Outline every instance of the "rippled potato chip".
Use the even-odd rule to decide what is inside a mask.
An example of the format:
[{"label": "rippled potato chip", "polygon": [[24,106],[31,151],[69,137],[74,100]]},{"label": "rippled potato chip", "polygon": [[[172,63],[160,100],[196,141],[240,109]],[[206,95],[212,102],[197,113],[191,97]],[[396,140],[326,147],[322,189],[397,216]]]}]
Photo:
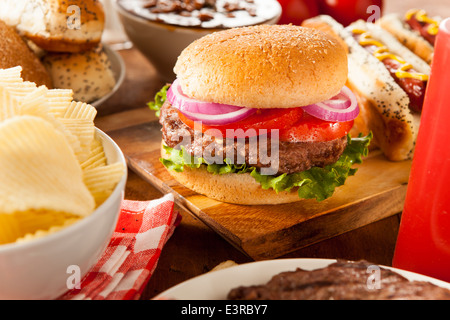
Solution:
[{"label": "rippled potato chip", "polygon": [[97,110],[87,103],[72,101],[73,91],[64,89],[49,89],[20,79],[21,67],[7,69],[0,69],[0,155],[0,232],[0,244],[27,241],[55,232],[89,215],[109,197],[126,170],[121,163],[108,164],[101,141],[96,138],[94,122]]},{"label": "rippled potato chip", "polygon": [[14,242],[19,240],[24,241],[31,240],[38,232],[42,236],[67,226],[81,219],[79,216],[73,215],[63,212],[58,212],[46,210],[31,210],[27,211],[17,212],[13,214],[0,214],[0,244],[4,244]]}]

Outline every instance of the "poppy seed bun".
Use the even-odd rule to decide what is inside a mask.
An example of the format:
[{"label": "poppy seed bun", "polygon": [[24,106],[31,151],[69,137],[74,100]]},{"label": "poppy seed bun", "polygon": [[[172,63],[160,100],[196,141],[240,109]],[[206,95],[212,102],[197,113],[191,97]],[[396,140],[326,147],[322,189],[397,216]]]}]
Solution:
[{"label": "poppy seed bun", "polygon": [[180,55],[174,69],[183,91],[186,95],[197,100],[255,108],[290,108],[308,105],[328,99],[337,94],[346,83],[347,75],[347,57],[345,49],[335,38],[319,30],[290,25],[259,25],[255,26],[231,29],[210,34],[191,43]]},{"label": "poppy seed bun", "polygon": [[75,100],[90,103],[104,96],[112,90],[116,82],[111,67],[111,63],[103,47],[100,45],[94,49],[78,53],[59,53],[53,52],[46,54],[43,58],[43,62],[52,77],[55,88],[68,88],[73,90],[73,96]]},{"label": "poppy seed bun", "polygon": [[47,51],[62,52],[79,52],[92,49],[100,43],[105,21],[105,15],[102,3],[98,0],[0,0],[0,19],[16,29],[21,35],[31,40],[39,47]]}]

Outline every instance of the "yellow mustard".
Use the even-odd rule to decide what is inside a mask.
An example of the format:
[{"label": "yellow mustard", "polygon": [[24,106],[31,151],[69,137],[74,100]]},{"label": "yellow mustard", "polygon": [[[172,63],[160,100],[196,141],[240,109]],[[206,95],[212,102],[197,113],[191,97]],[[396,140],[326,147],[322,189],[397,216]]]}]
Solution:
[{"label": "yellow mustard", "polygon": [[439,29],[439,22],[427,16],[427,13],[423,10],[411,9],[405,14],[405,18],[406,20],[410,20],[414,14],[417,21],[429,24],[428,29],[427,27],[427,32],[432,35],[436,35],[437,34]]},{"label": "yellow mustard", "polygon": [[392,59],[398,62],[401,66],[397,69],[395,73],[398,78],[412,78],[424,81],[428,81],[428,75],[420,73],[412,73],[405,71],[413,68],[413,66],[405,61],[401,58],[394,54],[390,52],[388,48],[382,43],[372,38],[370,32],[364,30],[358,29],[354,29],[351,31],[355,34],[360,34],[359,43],[361,46],[373,45],[379,48],[372,54],[381,61],[387,58]]}]

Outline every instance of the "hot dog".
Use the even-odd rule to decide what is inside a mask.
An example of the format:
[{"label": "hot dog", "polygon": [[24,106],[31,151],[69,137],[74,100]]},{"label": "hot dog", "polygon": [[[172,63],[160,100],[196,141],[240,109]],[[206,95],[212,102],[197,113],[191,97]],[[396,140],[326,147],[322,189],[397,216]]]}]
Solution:
[{"label": "hot dog", "polygon": [[372,131],[374,135],[374,142],[383,152],[388,159],[396,162],[412,158],[420,120],[420,113],[430,70],[430,66],[398,41],[394,36],[377,24],[367,23],[361,20],[354,22],[345,28],[331,17],[322,15],[305,21],[303,26],[327,30],[344,41],[348,50],[348,86],[357,94],[361,112],[355,122],[353,134],[364,133]]},{"label": "hot dog", "polygon": [[435,38],[439,28],[439,23],[443,20],[439,17],[430,18],[424,10],[415,9],[411,9],[403,16],[396,14],[388,14],[379,19],[378,24],[392,34],[402,43],[417,55],[430,64],[433,56]]},{"label": "hot dog", "polygon": [[[379,33],[379,37],[375,37],[373,34],[376,28],[372,28],[372,25],[365,26],[361,20],[351,26],[350,28],[352,35],[357,42],[370,53],[380,61],[381,61],[399,86],[406,92],[410,100],[409,108],[417,112],[421,112],[429,71],[427,66],[421,65],[421,61],[416,61],[415,57],[411,57],[402,50],[395,50],[401,54],[395,54],[393,49],[389,48],[385,43],[386,39],[380,37],[383,33]],[[416,69],[409,61],[415,61]],[[408,56],[409,60],[404,60],[403,56]],[[415,70],[420,67],[422,72]]]}]

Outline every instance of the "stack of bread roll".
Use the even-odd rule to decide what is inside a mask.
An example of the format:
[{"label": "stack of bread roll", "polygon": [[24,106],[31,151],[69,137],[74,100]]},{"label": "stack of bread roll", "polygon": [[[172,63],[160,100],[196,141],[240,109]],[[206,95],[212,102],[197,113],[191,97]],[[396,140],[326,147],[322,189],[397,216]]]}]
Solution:
[{"label": "stack of bread roll", "polygon": [[1,0],[0,5],[0,68],[8,68],[18,66],[22,67],[22,75],[25,80],[52,88],[73,89],[73,99],[90,103],[100,98],[112,90],[115,84],[115,79],[107,56],[101,42],[105,19],[103,7],[99,0]]}]

